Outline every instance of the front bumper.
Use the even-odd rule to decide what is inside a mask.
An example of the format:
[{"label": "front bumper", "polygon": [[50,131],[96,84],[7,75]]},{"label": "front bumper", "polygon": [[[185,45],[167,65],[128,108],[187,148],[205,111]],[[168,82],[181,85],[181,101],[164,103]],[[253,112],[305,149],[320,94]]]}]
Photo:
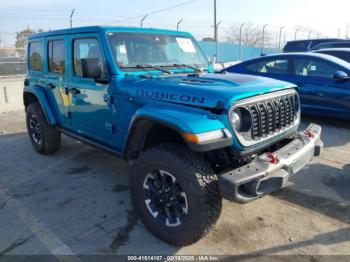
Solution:
[{"label": "front bumper", "polygon": [[248,164],[236,169],[230,171],[219,176],[219,183],[222,196],[228,200],[243,203],[249,202],[258,198],[266,194],[279,189],[285,187],[290,176],[295,174],[311,161],[314,156],[319,156],[323,148],[323,143],[320,138],[321,132],[321,127],[314,124],[310,124],[305,131],[299,133],[297,137],[288,144],[274,152],[264,153]]}]

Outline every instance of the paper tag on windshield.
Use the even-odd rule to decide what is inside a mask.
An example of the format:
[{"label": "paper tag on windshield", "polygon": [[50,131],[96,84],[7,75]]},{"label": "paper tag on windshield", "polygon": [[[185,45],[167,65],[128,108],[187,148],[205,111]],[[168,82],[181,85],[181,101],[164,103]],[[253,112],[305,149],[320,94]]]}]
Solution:
[{"label": "paper tag on windshield", "polygon": [[196,53],[196,50],[191,39],[187,38],[176,38],[176,40],[182,51],[186,53]]},{"label": "paper tag on windshield", "polygon": [[122,54],[126,54],[127,53],[126,46],[124,45],[120,45],[119,48],[119,52]]}]

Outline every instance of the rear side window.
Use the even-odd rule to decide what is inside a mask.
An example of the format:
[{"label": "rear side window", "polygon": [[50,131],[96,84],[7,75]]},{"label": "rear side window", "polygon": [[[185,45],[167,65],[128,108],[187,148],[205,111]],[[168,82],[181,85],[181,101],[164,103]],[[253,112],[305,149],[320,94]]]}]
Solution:
[{"label": "rear side window", "polygon": [[43,67],[43,63],[42,59],[43,55],[43,46],[41,42],[31,42],[29,45],[29,69],[31,70],[38,71],[42,71]]},{"label": "rear side window", "polygon": [[319,77],[332,78],[335,73],[335,72],[339,70],[336,66],[322,61],[311,59],[295,59],[294,62],[294,74],[297,75],[302,76]]},{"label": "rear side window", "polygon": [[88,78],[90,77],[84,74],[86,74],[83,69],[84,64],[91,68],[93,64],[97,66],[101,73],[101,77],[106,75],[106,70],[104,65],[101,51],[98,40],[94,38],[85,38],[83,39],[78,39],[74,40],[73,49],[73,55],[74,73],[76,76]]},{"label": "rear side window", "polygon": [[332,47],[340,47],[349,48],[350,47],[350,43],[349,42],[345,43],[335,43],[329,46]]},{"label": "rear side window", "polygon": [[276,59],[272,60],[266,60],[257,62],[247,65],[247,69],[254,72],[270,74],[288,74],[288,60],[286,59]]},{"label": "rear side window", "polygon": [[48,56],[49,68],[49,72],[52,72],[60,74],[64,74],[65,70],[65,49],[64,40],[53,40],[48,42]]},{"label": "rear side window", "polygon": [[350,62],[350,52],[334,51],[320,51],[317,53],[321,53],[331,55],[346,61],[349,62]]}]

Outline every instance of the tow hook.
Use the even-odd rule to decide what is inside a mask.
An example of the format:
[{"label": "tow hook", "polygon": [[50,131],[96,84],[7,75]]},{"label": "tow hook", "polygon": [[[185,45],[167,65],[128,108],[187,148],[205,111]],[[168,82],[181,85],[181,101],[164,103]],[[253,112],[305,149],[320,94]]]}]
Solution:
[{"label": "tow hook", "polygon": [[278,156],[275,154],[271,152],[267,152],[269,153],[265,153],[265,154],[260,156],[259,159],[263,160],[264,161],[269,162],[273,164],[277,164],[279,161]]},{"label": "tow hook", "polygon": [[313,131],[309,130],[305,130],[304,133],[307,137],[312,138],[316,137],[315,136],[315,133]]}]

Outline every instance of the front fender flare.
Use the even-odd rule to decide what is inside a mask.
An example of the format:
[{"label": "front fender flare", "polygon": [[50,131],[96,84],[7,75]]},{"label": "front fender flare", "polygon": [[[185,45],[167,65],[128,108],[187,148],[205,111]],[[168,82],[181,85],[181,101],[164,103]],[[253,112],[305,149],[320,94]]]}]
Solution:
[{"label": "front fender flare", "polygon": [[141,108],[135,113],[131,123],[132,125],[137,119],[142,117],[152,119],[163,124],[173,128],[180,132],[192,133],[195,134],[202,133],[225,128],[222,122],[218,119],[210,117],[211,113],[205,110],[191,107],[186,107],[179,105],[148,105]]},{"label": "front fender flare", "polygon": [[[161,124],[172,129],[180,134],[185,133],[198,134],[225,128],[224,124],[218,119],[211,117],[211,113],[205,110],[191,107],[186,107],[178,105],[158,105],[147,105],[136,111],[129,126],[127,137],[124,144],[124,157],[127,153],[128,148],[134,129],[139,121],[146,119],[158,124]],[[233,143],[231,139],[230,140],[218,141],[214,144],[200,145],[196,145],[189,143],[187,143],[192,150],[200,152],[208,151],[227,146]],[[146,134],[148,131],[148,127],[143,130]]]},{"label": "front fender flare", "polygon": [[54,114],[52,109],[48,101],[48,99],[44,89],[42,87],[38,86],[26,86],[24,87],[23,96],[23,100],[24,98],[27,93],[34,95],[40,104],[43,111],[47,120],[50,125],[54,125],[57,124],[57,121]]}]

